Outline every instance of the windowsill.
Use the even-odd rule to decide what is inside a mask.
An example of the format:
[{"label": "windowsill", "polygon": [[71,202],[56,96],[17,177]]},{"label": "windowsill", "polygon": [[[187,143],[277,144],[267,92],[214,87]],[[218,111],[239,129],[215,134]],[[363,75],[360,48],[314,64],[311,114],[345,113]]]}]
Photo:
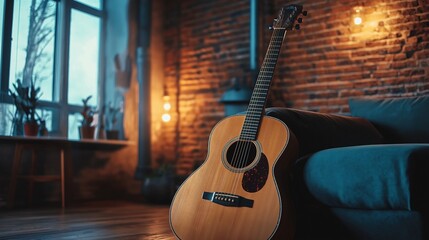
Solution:
[{"label": "windowsill", "polygon": [[98,139],[70,139],[63,137],[49,137],[51,136],[43,137],[16,136],[0,136],[0,143],[17,142],[29,143],[50,144],[50,143],[55,144],[69,144],[72,146],[83,147],[85,148],[92,147],[95,149],[116,149],[125,147],[130,146],[135,146],[135,143],[133,141],[123,140]]}]

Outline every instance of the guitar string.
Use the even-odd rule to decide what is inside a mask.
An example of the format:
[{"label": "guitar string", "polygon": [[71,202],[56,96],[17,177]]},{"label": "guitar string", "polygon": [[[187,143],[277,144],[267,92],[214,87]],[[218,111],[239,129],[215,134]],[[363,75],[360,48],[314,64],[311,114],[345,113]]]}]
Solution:
[{"label": "guitar string", "polygon": [[[262,119],[260,115],[262,114],[261,107],[263,111],[263,105],[259,104],[259,101],[253,101],[249,108],[249,112],[248,125],[245,126],[244,129],[246,132],[250,129],[250,133],[255,135],[258,131],[257,127],[258,128]],[[260,88],[266,85],[265,81],[266,81],[265,77],[266,73],[265,70],[270,63],[269,58],[268,61],[265,61],[261,68],[259,80],[255,86],[255,90],[254,99],[262,99],[266,95],[265,90]],[[245,167],[252,163],[254,159],[250,159],[253,147],[255,149],[252,139],[256,141],[257,137],[253,135],[253,138],[245,142],[245,149],[246,150],[242,151],[244,155],[241,160],[239,167],[240,169]],[[271,45],[267,55],[269,57],[272,55],[272,47]],[[235,191],[237,191],[239,181],[236,181]],[[273,34],[273,40],[277,39],[276,34]],[[254,120],[252,114],[255,114]],[[256,125],[253,121],[257,121]],[[255,150],[255,158],[257,152]],[[243,185],[243,181],[241,181],[241,185]],[[245,172],[242,176],[244,177]]]},{"label": "guitar string", "polygon": [[[267,71],[263,71],[267,68],[267,65],[273,64],[269,59],[274,55],[278,47],[274,44],[271,44],[276,42],[279,37],[276,33],[278,31],[274,32],[272,37],[273,41],[271,41],[266,56],[267,57],[264,61],[264,63],[261,68],[260,75],[258,76],[258,80],[255,86],[255,93],[253,97],[258,99],[263,97],[267,95],[267,90],[261,92],[259,85],[265,86],[267,84],[264,82],[268,80],[263,78],[267,77],[265,72]],[[243,132],[246,133],[248,129],[252,130],[253,129],[256,135],[258,129],[254,129],[254,126],[248,126],[249,120],[252,116],[252,112],[255,111],[257,115],[256,118],[260,122],[262,116],[258,116],[263,112],[259,111],[265,106],[258,106],[258,104],[255,104],[255,101],[251,101],[251,103],[249,106],[249,113],[246,117],[245,124],[243,127]],[[237,168],[241,169],[248,165],[249,157],[253,143],[251,138],[250,140],[245,140],[243,146],[245,150],[238,151],[241,153],[240,161]],[[240,175],[236,179],[233,190],[237,191],[238,185]],[[256,140],[256,136],[254,136],[254,140]],[[257,128],[259,124],[257,124],[256,126]],[[268,76],[270,75],[268,71]]]},{"label": "guitar string", "polygon": [[[259,74],[258,79],[255,85],[256,90],[252,97],[254,101],[251,100],[251,104],[249,105],[241,135],[252,135],[253,131],[255,140],[257,140],[256,135],[262,119],[262,114],[271,80],[284,36],[286,31],[281,29],[280,30],[274,29],[272,37],[272,41],[269,45],[268,50]],[[235,150],[238,150],[239,156],[235,155],[237,159],[233,160],[234,164],[232,165],[237,167],[235,168],[242,169],[254,161],[249,162],[250,154],[254,144],[251,137],[244,137],[249,139],[239,140],[236,146]],[[240,181],[241,174],[237,174],[236,178],[233,184],[233,192],[237,191],[238,185]],[[253,116],[251,116],[256,113],[256,117],[257,125],[251,124]],[[265,101],[258,101],[254,99],[264,99]],[[263,102],[262,106],[257,105],[259,102]],[[268,89],[260,89],[265,86]],[[273,61],[269,60],[272,58],[276,59]],[[270,67],[272,70],[268,71]]]}]

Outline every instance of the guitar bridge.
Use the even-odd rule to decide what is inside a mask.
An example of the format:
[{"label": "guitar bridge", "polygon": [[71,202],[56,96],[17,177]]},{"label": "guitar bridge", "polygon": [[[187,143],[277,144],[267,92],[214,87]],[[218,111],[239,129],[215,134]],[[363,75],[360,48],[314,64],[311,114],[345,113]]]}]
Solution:
[{"label": "guitar bridge", "polygon": [[204,199],[223,206],[232,207],[247,207],[252,208],[253,206],[253,202],[255,201],[236,195],[227,193],[219,192],[204,192],[202,198]]}]

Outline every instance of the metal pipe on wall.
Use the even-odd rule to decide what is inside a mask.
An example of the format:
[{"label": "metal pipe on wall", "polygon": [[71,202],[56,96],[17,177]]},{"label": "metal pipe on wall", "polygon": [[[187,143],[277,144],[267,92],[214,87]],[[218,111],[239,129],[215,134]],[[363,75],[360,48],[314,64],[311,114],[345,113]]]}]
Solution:
[{"label": "metal pipe on wall", "polygon": [[143,179],[147,173],[149,173],[151,169],[151,144],[150,146],[151,138],[151,122],[150,86],[150,54],[149,54],[151,26],[151,0],[140,0],[138,3],[138,23],[137,46],[136,53],[137,75],[139,86],[138,123],[139,121],[138,134],[138,163],[135,175],[136,179]]}]

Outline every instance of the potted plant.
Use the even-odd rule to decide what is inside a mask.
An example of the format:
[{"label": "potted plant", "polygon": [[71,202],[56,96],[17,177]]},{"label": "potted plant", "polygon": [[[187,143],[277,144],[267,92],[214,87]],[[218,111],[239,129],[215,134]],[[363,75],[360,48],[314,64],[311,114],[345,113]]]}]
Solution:
[{"label": "potted plant", "polygon": [[21,124],[24,120],[24,136],[37,136],[39,127],[39,118],[36,112],[36,107],[41,95],[40,91],[40,87],[35,87],[34,80],[30,81],[30,86],[24,86],[18,78],[17,83],[13,84],[14,92],[10,90],[8,91],[14,100],[14,103],[17,109],[14,118],[14,124]]},{"label": "potted plant", "polygon": [[164,163],[166,162],[160,164],[158,168],[152,170],[150,174],[144,178],[141,190],[142,190],[142,194],[146,200],[153,203],[162,204],[166,204],[170,203],[173,197],[176,190],[175,177],[175,172],[174,165],[170,163]]},{"label": "potted plant", "polygon": [[111,104],[108,105],[110,105],[107,109],[105,116],[106,122],[106,138],[109,139],[119,139],[119,130],[115,129],[116,127],[117,120],[117,116],[120,110],[120,108],[115,107]]},{"label": "potted plant", "polygon": [[83,139],[92,139],[94,138],[95,126],[92,125],[94,118],[95,111],[88,105],[89,100],[93,97],[91,95],[86,98],[82,99],[83,105],[82,111],[80,112],[83,118],[82,117],[81,125],[79,128],[80,138]]}]

